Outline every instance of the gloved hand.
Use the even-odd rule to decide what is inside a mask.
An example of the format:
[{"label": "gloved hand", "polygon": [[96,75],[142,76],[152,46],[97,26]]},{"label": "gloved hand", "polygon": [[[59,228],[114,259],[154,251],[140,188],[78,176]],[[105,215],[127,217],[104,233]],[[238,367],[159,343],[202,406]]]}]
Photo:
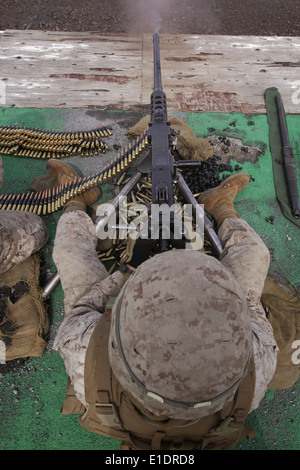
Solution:
[{"label": "gloved hand", "polygon": [[157,246],[157,240],[139,238],[135,239],[129,237],[127,244],[126,255],[127,255],[125,259],[126,264],[130,265],[131,267],[136,268],[150,257],[152,250]]}]

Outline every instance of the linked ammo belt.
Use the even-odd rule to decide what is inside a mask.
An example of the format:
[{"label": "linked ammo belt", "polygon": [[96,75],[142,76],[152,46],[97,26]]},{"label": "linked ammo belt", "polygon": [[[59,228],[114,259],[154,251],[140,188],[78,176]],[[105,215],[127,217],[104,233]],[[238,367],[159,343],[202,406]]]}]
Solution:
[{"label": "linked ammo belt", "polygon": [[[74,155],[91,156],[101,152],[105,152],[108,147],[101,139],[112,134],[108,127],[102,127],[89,132],[60,133],[20,127],[0,127],[0,153],[8,155],[21,156],[35,158],[60,158]],[[30,212],[40,215],[52,213],[62,208],[69,200],[94,186],[109,181],[127,169],[148,145],[147,129],[143,134],[125,148],[109,163],[100,171],[82,178],[78,177],[70,184],[61,185],[55,188],[38,192],[14,193],[0,195],[0,210],[18,210]]]}]

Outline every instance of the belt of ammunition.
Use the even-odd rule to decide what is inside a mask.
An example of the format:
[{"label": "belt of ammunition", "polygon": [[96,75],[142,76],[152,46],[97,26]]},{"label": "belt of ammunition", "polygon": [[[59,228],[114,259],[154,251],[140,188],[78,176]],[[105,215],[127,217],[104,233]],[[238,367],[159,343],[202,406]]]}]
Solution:
[{"label": "belt of ammunition", "polygon": [[72,183],[58,186],[51,190],[44,190],[37,192],[14,194],[4,194],[0,195],[0,210],[18,210],[36,213],[39,215],[46,215],[54,212],[62,208],[69,200],[82,193],[94,186],[110,180],[116,177],[120,180],[119,175],[127,170],[127,169],[144,150],[148,146],[147,131],[145,131],[140,137],[124,150],[120,153],[100,171],[82,178],[76,178]]},{"label": "belt of ammunition", "polygon": [[11,155],[22,157],[39,158],[60,158],[69,157],[73,155],[92,156],[107,152],[108,147],[103,139],[112,135],[111,129],[107,126],[102,125],[101,127],[87,132],[57,132],[25,127],[11,126],[0,126],[0,154]]}]

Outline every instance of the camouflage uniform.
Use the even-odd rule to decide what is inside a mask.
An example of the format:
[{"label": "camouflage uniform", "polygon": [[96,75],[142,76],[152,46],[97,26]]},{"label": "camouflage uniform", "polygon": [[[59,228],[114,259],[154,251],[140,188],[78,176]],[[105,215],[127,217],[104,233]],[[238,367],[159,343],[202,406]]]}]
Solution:
[{"label": "camouflage uniform", "polygon": [[[40,217],[34,214],[17,211],[0,211],[0,275],[15,265],[20,263],[39,250],[46,244],[48,237],[48,232],[45,225],[42,221]],[[3,181],[3,167],[2,160],[0,157],[0,189]]]},{"label": "camouflage uniform", "polygon": [[28,258],[32,254],[38,251],[46,244],[48,237],[48,233],[46,228],[40,217],[34,214],[17,211],[0,211],[0,245],[1,249],[0,258],[0,274],[5,272],[15,265],[20,263]]},{"label": "camouflage uniform", "polygon": [[[117,272],[109,276],[103,265],[99,262],[95,248],[97,241],[94,225],[89,217],[83,211],[75,211],[63,214],[58,224],[54,248],[53,257],[58,269],[65,294],[65,318],[60,327],[54,343],[54,348],[59,351],[65,363],[66,369],[73,385],[77,398],[86,406],[84,387],[84,372],[85,356],[92,333],[102,313],[109,298],[117,296],[121,290],[125,280],[123,274]],[[253,344],[253,351],[256,373],[256,386],[251,411],[257,407],[264,396],[267,386],[274,374],[276,366],[277,347],[271,326],[267,320],[260,299],[269,265],[269,254],[268,250],[260,238],[243,219],[231,218],[224,221],[219,231],[219,237],[225,248],[222,262],[226,268],[232,272],[245,293],[250,308]],[[189,266],[185,266],[184,256],[180,268],[180,272],[189,271]]]}]

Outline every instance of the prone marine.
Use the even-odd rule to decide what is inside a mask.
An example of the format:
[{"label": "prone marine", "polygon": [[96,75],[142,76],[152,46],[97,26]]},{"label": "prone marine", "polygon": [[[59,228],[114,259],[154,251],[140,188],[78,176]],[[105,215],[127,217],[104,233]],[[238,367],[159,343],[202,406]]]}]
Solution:
[{"label": "prone marine", "polygon": [[[121,440],[121,449],[174,450],[197,449],[230,449],[244,437],[251,435],[252,431],[245,423],[248,414],[258,407],[275,372],[278,348],[273,333],[260,300],[270,261],[269,251],[261,239],[234,209],[234,197],[245,188],[251,178],[243,172],[228,178],[218,186],[201,194],[198,200],[217,223],[219,237],[224,247],[224,253],[220,261],[204,253],[181,249],[172,250],[149,257],[147,249],[142,257],[140,249],[133,249],[131,258],[123,268],[110,275],[99,260],[96,250],[97,238],[94,224],[86,212],[87,206],[101,198],[99,188],[92,188],[68,202],[58,223],[53,254],[64,292],[65,317],[56,336],[54,346],[62,355],[69,378],[69,386],[62,413],[81,413],[80,424],[90,431]],[[76,178],[77,174],[71,167],[57,160],[48,160],[47,170],[59,185]]]},{"label": "prone marine", "polygon": [[[267,316],[261,301],[266,305],[265,290],[270,259],[269,252],[262,240],[234,209],[234,197],[247,186],[250,178],[243,172],[225,179],[220,185],[201,194],[198,200],[215,221],[224,250],[220,261],[203,252],[178,248],[150,257],[149,246],[136,243],[131,246],[127,263],[110,275],[99,259],[96,249],[98,242],[94,223],[85,210],[101,198],[101,190],[96,186],[67,201],[58,224],[53,255],[64,290],[65,316],[53,345],[61,353],[69,378],[67,393],[61,412],[65,414],[80,414],[80,424],[90,431],[121,440],[121,450],[165,450],[230,449],[243,438],[256,432],[245,423],[250,411],[257,409],[268,388],[282,389],[291,387],[299,376],[299,361],[290,360],[297,354],[293,349],[298,330],[299,300],[282,290],[278,293],[269,286],[269,298],[279,300],[272,315],[272,302]],[[32,272],[37,276],[38,252],[48,241],[47,228],[38,215],[19,211],[2,210],[0,214],[0,242],[1,246],[0,273],[5,304],[7,316],[20,321],[16,331],[26,338],[22,345],[9,330],[10,345],[6,350],[7,358],[43,355],[48,327],[47,315],[32,282]],[[47,164],[48,174],[41,177],[38,184],[62,186],[78,179],[78,175],[72,167],[58,160],[49,160]],[[8,302],[12,294],[16,295],[16,286],[20,287],[21,302]],[[24,324],[24,305],[31,312]],[[0,165],[0,183],[4,174]],[[1,321],[1,335],[5,324]],[[31,183],[32,191],[37,180]]]}]

